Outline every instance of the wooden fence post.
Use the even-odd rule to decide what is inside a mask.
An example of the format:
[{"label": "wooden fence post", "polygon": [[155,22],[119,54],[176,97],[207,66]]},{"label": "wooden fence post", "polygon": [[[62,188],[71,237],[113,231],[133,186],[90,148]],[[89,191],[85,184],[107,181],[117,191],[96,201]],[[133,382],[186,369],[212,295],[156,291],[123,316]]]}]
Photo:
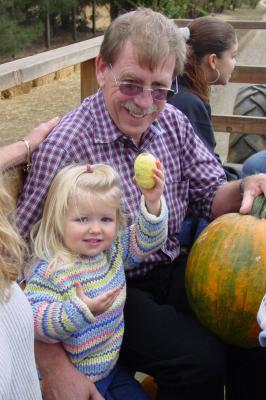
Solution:
[{"label": "wooden fence post", "polygon": [[81,86],[81,100],[82,100],[86,97],[94,93],[98,90],[98,85],[96,77],[95,62],[95,58],[88,60],[80,63]]}]

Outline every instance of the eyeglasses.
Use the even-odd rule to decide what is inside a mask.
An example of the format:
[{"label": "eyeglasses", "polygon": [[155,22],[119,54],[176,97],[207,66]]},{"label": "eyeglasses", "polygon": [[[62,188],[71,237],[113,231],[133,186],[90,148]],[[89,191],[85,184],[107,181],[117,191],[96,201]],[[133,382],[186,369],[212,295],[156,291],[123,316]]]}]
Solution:
[{"label": "eyeglasses", "polygon": [[177,77],[176,80],[176,89],[175,91],[171,89],[163,87],[153,87],[151,88],[143,86],[143,85],[128,81],[119,81],[116,77],[116,76],[110,63],[109,66],[113,79],[115,83],[119,88],[120,92],[125,95],[130,97],[134,97],[138,95],[143,93],[145,91],[149,91],[154,101],[155,100],[167,100],[174,95],[178,93],[178,88]]}]

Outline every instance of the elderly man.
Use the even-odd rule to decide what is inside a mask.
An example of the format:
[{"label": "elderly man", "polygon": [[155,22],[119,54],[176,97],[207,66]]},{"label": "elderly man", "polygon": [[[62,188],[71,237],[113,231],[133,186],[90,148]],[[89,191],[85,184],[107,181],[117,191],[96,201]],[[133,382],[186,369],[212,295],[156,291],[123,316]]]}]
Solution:
[{"label": "elderly man", "polygon": [[[136,216],[140,193],[132,183],[134,159],[139,152],[146,151],[151,152],[163,162],[166,177],[165,196],[169,210],[169,233],[167,242],[160,251],[147,257],[137,272],[127,271],[128,292],[125,313],[126,326],[121,359],[129,368],[153,375],[158,385],[157,399],[222,400],[224,396],[224,384],[228,382],[235,399],[256,399],[257,384],[266,373],[266,354],[264,349],[246,351],[227,347],[203,327],[194,317],[186,301],[183,278],[186,261],[180,254],[178,235],[188,208],[208,219],[233,211],[249,212],[255,196],[266,191],[266,175],[259,175],[228,183],[221,167],[196,136],[187,118],[166,101],[173,93],[170,88],[173,79],[182,72],[185,56],[185,43],[175,23],[160,14],[148,9],[140,9],[123,15],[114,20],[106,32],[96,64],[97,77],[100,89],[96,94],[86,98],[80,107],[66,115],[33,156],[33,164],[20,199],[18,211],[20,230],[27,239],[32,224],[41,217],[44,198],[51,181],[58,169],[72,162],[107,163],[115,167],[121,176],[125,197],[124,208],[132,221]],[[89,393],[86,379],[70,365],[60,345],[50,345],[38,343],[36,348],[37,360],[43,379],[44,399],[87,400]]]}]

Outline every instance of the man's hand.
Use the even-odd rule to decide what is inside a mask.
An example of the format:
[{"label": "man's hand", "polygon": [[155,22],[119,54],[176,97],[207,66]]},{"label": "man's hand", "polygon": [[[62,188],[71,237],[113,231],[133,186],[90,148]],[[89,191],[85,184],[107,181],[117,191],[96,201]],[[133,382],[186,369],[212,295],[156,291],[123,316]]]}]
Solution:
[{"label": "man's hand", "polygon": [[50,377],[46,376],[46,379],[41,381],[41,385],[43,400],[105,400],[97,390],[95,386],[89,379],[89,378],[82,374],[75,368],[70,375],[65,376],[64,371],[59,371],[59,375],[55,378],[51,373]]},{"label": "man's hand", "polygon": [[212,215],[214,219],[221,215],[232,212],[239,212],[242,214],[246,214],[250,213],[254,199],[258,196],[262,194],[266,195],[266,174],[256,174],[258,175],[247,176],[242,180],[232,181],[225,183],[219,187],[214,197],[212,207]]},{"label": "man's hand", "polygon": [[37,362],[42,378],[41,384],[43,400],[105,400],[97,390],[94,384],[90,382],[89,378],[79,372],[70,362],[64,350],[60,344],[46,344],[35,340],[35,350]]},{"label": "man's hand", "polygon": [[240,213],[244,214],[248,214],[251,210],[254,199],[261,194],[264,194],[265,198],[266,196],[266,174],[262,174],[251,175],[253,176],[248,176],[243,179],[243,186],[242,184],[243,192],[243,198],[240,210]]}]

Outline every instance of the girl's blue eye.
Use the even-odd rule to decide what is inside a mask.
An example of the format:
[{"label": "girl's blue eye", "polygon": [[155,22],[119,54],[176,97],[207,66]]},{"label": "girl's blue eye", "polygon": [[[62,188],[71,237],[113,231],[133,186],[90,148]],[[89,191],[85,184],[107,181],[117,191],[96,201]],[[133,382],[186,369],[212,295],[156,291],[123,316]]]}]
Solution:
[{"label": "girl's blue eye", "polygon": [[102,220],[104,222],[111,222],[114,220],[112,218],[108,217],[103,217]]}]

